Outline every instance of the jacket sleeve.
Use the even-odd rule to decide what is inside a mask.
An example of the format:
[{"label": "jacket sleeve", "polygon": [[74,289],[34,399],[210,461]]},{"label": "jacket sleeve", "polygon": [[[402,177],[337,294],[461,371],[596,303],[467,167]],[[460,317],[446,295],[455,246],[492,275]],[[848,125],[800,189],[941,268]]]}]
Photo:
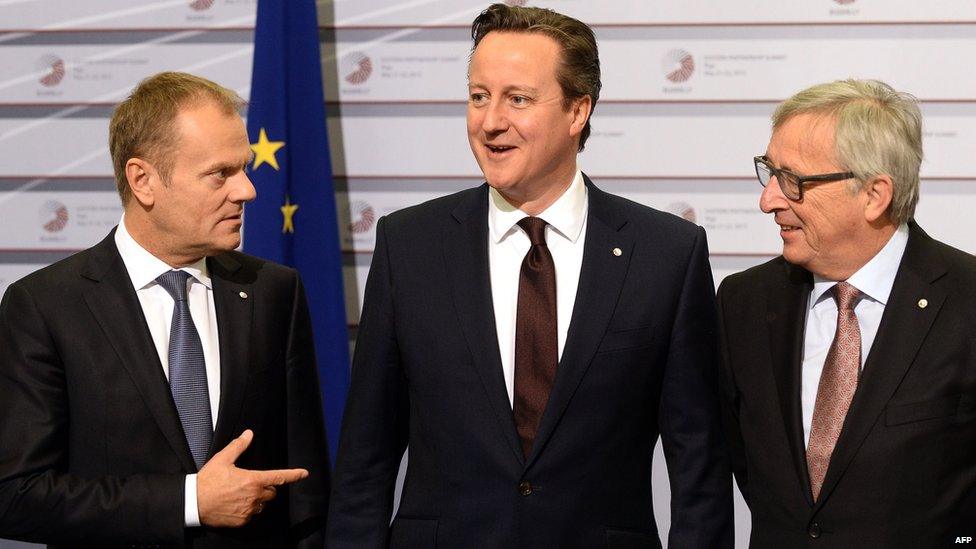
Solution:
[{"label": "jacket sleeve", "polygon": [[699,227],[682,286],[672,331],[663,382],[659,414],[662,440],[671,486],[671,523],[668,546],[674,548],[731,548],[734,544],[731,480],[719,413],[717,386],[716,321],[714,291],[704,230]]},{"label": "jacket sleeve", "polygon": [[392,511],[394,487],[400,461],[406,446],[409,415],[406,387],[397,342],[394,303],[394,277],[391,266],[386,217],[378,221],[375,250],[366,286],[365,297],[353,361],[350,390],[345,410],[336,467],[328,525],[327,545],[332,549],[351,548],[362,549],[386,547]]},{"label": "jacket sleeve", "polygon": [[749,502],[749,491],[744,446],[740,425],[739,414],[739,393],[736,383],[729,350],[727,319],[723,305],[723,296],[727,291],[727,286],[724,282],[719,289],[717,299],[719,318],[721,375],[721,394],[722,418],[727,440],[731,466],[739,489],[748,505]]},{"label": "jacket sleeve", "polygon": [[71,431],[68,404],[70,393],[63,364],[50,333],[48,324],[29,292],[21,283],[9,286],[0,306],[0,537],[46,543],[120,543],[129,542],[182,544],[184,537],[184,474],[144,474],[86,477],[67,473],[69,437],[85,437],[85,432]]},{"label": "jacket sleeve", "polygon": [[287,380],[287,422],[288,468],[306,468],[309,472],[309,477],[288,487],[290,538],[300,547],[323,547],[325,523],[328,512],[330,471],[329,452],[325,431],[319,379],[309,310],[303,284],[296,273],[294,299],[292,305],[291,324],[288,336],[286,356]]}]

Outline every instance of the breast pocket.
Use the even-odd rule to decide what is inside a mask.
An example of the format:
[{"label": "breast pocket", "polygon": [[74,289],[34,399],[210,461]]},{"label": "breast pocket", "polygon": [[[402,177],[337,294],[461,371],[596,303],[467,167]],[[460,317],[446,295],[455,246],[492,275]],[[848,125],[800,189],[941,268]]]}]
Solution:
[{"label": "breast pocket", "polygon": [[654,341],[652,327],[649,325],[639,327],[611,330],[606,333],[598,349],[598,353],[602,353],[647,347],[653,345]]},{"label": "breast pocket", "polygon": [[976,394],[969,393],[943,396],[931,399],[925,401],[889,406],[885,413],[885,426],[895,426],[940,418],[955,417],[960,421],[971,420],[976,414]]}]

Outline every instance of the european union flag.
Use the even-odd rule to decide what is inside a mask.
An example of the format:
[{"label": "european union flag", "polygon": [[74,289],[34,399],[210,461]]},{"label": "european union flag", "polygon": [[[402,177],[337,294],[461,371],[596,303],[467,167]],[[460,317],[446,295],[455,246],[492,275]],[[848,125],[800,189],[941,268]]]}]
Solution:
[{"label": "european union flag", "polygon": [[247,120],[248,131],[255,155],[250,176],[257,190],[257,199],[245,207],[244,246],[246,252],[296,268],[301,274],[306,290],[311,314],[327,432],[334,464],[349,379],[349,351],[335,198],[325,116],[315,0],[262,0],[258,2],[251,90]]}]

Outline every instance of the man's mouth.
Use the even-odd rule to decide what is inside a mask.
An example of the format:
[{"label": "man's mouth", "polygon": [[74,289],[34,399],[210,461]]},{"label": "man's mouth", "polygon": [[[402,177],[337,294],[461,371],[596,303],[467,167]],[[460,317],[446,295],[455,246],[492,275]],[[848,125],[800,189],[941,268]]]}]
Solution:
[{"label": "man's mouth", "polygon": [[800,230],[800,227],[790,225],[786,225],[780,224],[781,231],[786,232],[788,232],[796,230]]},{"label": "man's mouth", "polygon": [[489,150],[490,152],[498,154],[506,152],[515,148],[514,146],[498,145],[493,145],[487,144],[485,145]]}]

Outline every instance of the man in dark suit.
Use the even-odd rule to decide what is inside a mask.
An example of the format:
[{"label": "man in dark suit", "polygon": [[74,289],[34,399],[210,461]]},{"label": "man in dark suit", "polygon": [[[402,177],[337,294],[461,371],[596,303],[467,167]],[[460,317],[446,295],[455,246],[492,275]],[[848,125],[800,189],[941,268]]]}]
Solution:
[{"label": "man in dark suit", "polygon": [[922,158],[921,115],[915,99],[877,81],[845,80],[814,86],[783,102],[774,113],[772,136],[765,155],[754,159],[763,188],[760,209],[774,216],[783,241],[783,256],[724,280],[718,293],[725,379],[724,398],[737,481],[752,511],[752,547],[941,547],[973,534],[976,516],[976,332],[971,327],[976,304],[976,258],[930,238],[913,220],[919,189],[919,166]]},{"label": "man in dark suit", "polygon": [[[473,22],[474,49],[469,66],[468,137],[487,184],[391,214],[377,224],[377,243],[368,280],[334,482],[328,539],[330,548],[426,547],[661,547],[652,508],[651,457],[660,433],[670,473],[672,501],[670,548],[732,546],[731,476],[724,461],[717,397],[713,289],[704,230],[692,224],[601,191],[577,169],[576,158],[589,132],[589,118],[601,87],[594,33],[583,23],[548,10],[493,5]],[[395,478],[405,446],[409,446],[408,466],[397,515],[390,526]]]},{"label": "man in dark suit", "polygon": [[122,221],[102,242],[10,285],[0,306],[0,537],[80,547],[253,547],[322,546],[328,497],[328,462],[310,323],[302,285],[296,271],[233,251],[239,245],[242,208],[256,193],[244,170],[252,154],[234,93],[202,78],[181,73],[163,73],[143,81],[115,111],[110,126],[110,147],[124,210]]}]

